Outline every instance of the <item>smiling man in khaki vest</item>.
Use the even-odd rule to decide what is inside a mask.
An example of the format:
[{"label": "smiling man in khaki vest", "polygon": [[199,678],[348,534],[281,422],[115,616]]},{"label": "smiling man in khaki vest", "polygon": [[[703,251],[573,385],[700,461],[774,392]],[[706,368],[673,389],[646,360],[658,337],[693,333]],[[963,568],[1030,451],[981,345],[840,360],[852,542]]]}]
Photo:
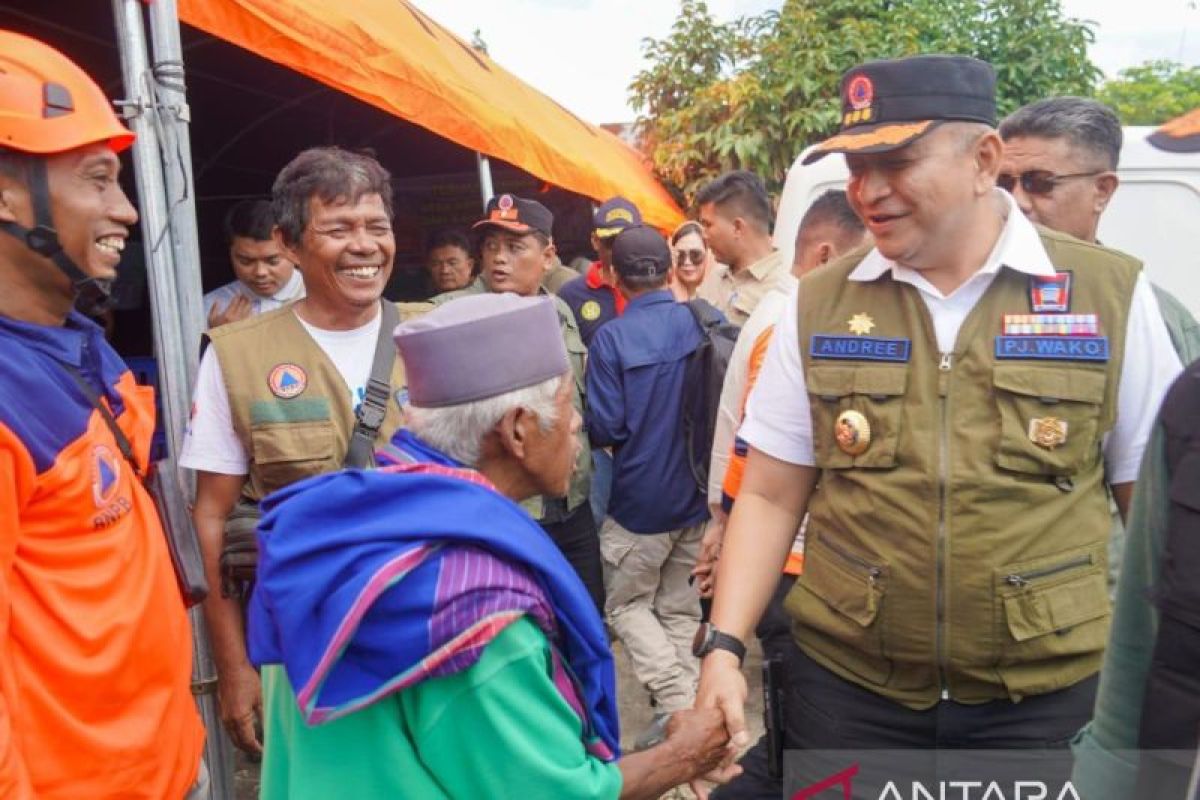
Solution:
[{"label": "smiling man in khaki vest", "polygon": [[721,558],[711,625],[697,648],[703,659],[698,705],[720,705],[740,738],[746,686],[736,652],[764,610],[803,514],[809,514],[804,571],[785,602],[803,656],[785,684],[785,745],[805,749],[1061,747],[1088,718],[1110,617],[1104,573],[1108,527],[1106,481],[1126,510],[1152,415],[1179,364],[1140,264],[1126,256],[1033,226],[995,185],[1003,150],[995,126],[995,74],[989,64],[966,57],[924,56],[859,65],[842,76],[842,132],[817,147],[808,160],[845,152],[851,177],[847,197],[875,239],[875,249],[856,252],[804,277],[791,302],[792,333],[777,335],[750,400],[741,436],[752,448]]},{"label": "smiling man in khaki vest", "polygon": [[[180,464],[198,472],[194,519],[204,553],[210,586],[224,586],[219,564],[228,520],[236,505],[252,522],[257,503],[269,493],[302,479],[339,469],[346,459],[360,406],[371,387],[372,357],[382,336],[390,348],[381,295],[392,269],[395,248],[389,174],[375,159],[336,148],[314,148],[301,153],[281,171],[272,190],[276,239],[284,255],[302,268],[308,296],[283,308],[209,331],[212,344],[201,359],[191,419]],[[237,746],[256,754],[262,747],[255,729],[262,708],[259,677],[247,658],[238,599],[214,590],[204,604],[219,677],[219,697],[223,722]],[[374,443],[385,444],[402,418],[392,392],[405,385],[402,364],[394,359],[389,387],[374,387],[385,409]]]}]

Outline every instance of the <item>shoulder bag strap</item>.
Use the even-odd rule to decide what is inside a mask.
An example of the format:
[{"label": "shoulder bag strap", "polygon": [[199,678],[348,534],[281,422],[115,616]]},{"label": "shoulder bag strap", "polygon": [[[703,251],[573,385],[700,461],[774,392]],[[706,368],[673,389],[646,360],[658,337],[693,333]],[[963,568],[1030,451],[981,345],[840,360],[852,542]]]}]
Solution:
[{"label": "shoulder bag strap", "polygon": [[400,320],[398,310],[393,302],[382,300],[381,323],[372,365],[363,400],[359,407],[344,463],[344,467],[365,469],[374,466],[375,439],[384,421],[391,392],[390,384],[392,369],[397,354],[392,339],[392,332]]}]

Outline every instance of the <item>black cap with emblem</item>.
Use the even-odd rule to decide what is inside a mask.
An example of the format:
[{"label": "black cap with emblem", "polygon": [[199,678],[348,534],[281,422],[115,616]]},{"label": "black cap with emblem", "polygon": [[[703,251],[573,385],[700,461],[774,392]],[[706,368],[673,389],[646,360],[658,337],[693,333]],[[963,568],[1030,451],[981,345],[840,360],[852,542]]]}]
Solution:
[{"label": "black cap with emblem", "polygon": [[904,147],[945,121],[981,122],[995,127],[997,120],[995,95],[996,79],[994,68],[987,62],[966,56],[926,55],[899,59],[868,62],[848,70],[841,79],[842,114],[839,133],[816,146],[802,162],[809,164],[830,153],[876,153]]}]

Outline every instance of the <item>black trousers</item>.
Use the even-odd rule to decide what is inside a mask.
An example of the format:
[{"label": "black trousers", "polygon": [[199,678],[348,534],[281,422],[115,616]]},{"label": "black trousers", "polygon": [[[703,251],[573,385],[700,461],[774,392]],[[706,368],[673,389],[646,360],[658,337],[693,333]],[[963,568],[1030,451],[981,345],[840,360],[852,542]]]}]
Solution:
[{"label": "black trousers", "polygon": [[604,613],[605,594],[598,533],[589,502],[583,502],[563,519],[556,522],[541,524],[543,528],[555,543],[579,576],[602,617]]},{"label": "black trousers", "polygon": [[[944,701],[927,710],[916,711],[845,680],[821,666],[795,646],[782,652],[786,674],[784,697],[785,747],[790,750],[824,751],[969,749],[973,750],[1066,749],[1072,737],[1091,717],[1098,680],[1097,675],[1057,692],[1024,698],[1019,704],[1004,699],[973,705]],[[712,795],[721,800],[752,798],[776,800],[784,795],[782,783],[768,776],[765,737],[742,757],[743,774]]]}]

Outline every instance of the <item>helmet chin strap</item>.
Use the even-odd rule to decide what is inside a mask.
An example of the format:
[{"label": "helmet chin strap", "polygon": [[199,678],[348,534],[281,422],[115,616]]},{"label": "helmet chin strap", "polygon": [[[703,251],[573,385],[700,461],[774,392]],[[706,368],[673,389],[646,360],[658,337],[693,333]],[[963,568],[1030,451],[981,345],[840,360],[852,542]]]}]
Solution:
[{"label": "helmet chin strap", "polygon": [[111,281],[87,276],[69,257],[63,250],[56,231],[52,225],[48,184],[44,160],[35,157],[30,164],[31,171],[29,184],[34,214],[34,228],[28,228],[15,222],[0,221],[0,229],[22,240],[29,249],[52,260],[59,269],[71,280],[77,307],[86,314],[97,314],[111,307]]}]

